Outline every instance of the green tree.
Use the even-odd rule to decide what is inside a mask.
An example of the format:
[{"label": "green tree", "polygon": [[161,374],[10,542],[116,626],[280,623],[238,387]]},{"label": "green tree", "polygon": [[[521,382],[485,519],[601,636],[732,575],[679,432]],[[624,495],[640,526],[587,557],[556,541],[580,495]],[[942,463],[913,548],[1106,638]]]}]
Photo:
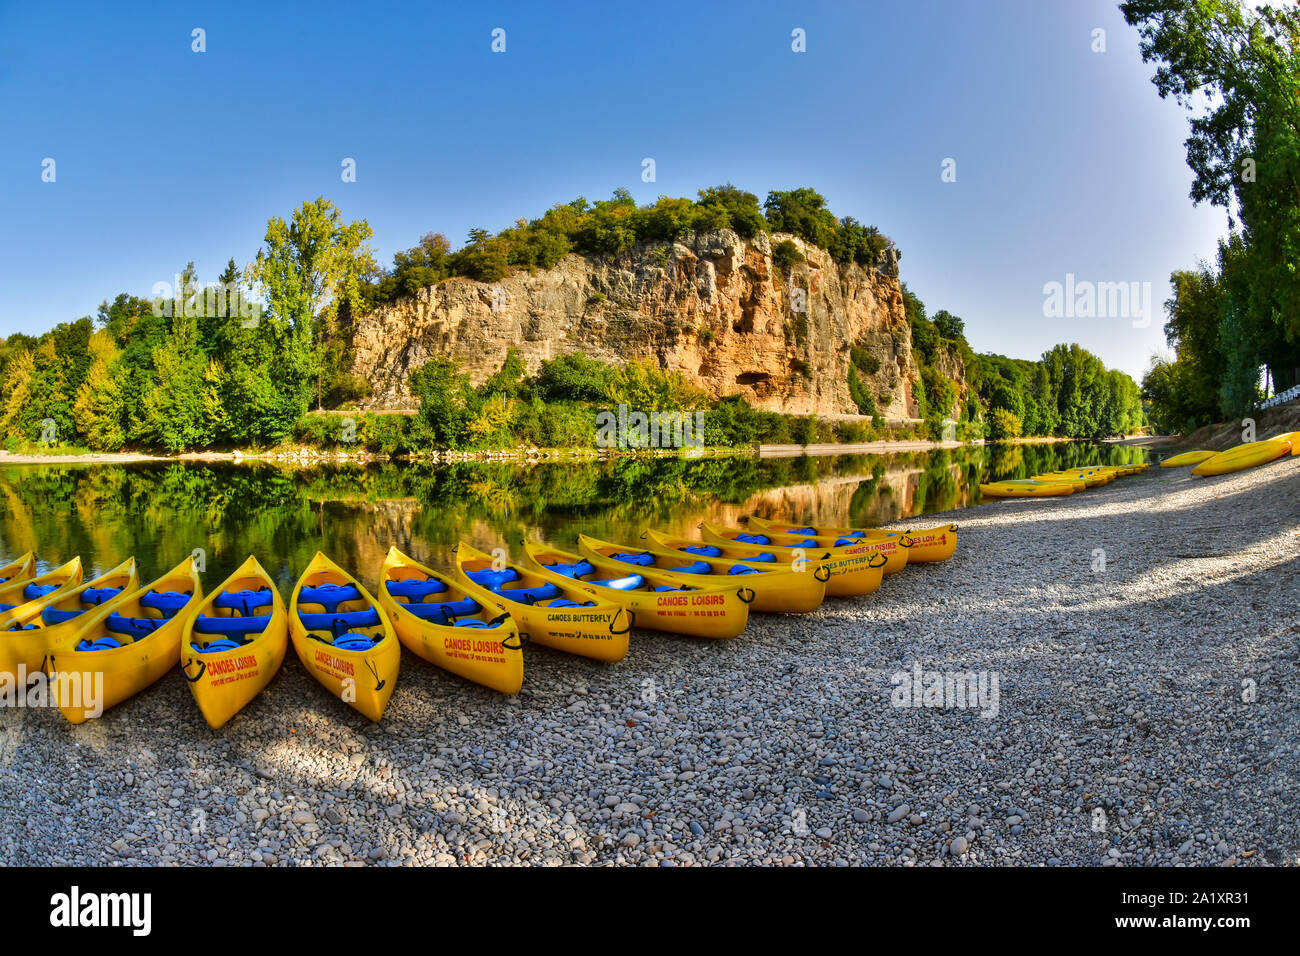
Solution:
[{"label": "green tree", "polygon": [[156,384],[145,400],[145,406],[148,417],[148,433],[166,449],[175,452],[203,445],[208,440],[204,402],[204,375],[208,361],[198,346],[197,320],[183,312],[173,316],[171,337],[165,345],[154,352],[154,364],[157,374]]},{"label": "green tree", "polygon": [[322,390],[323,366],[322,329],[328,328],[340,301],[360,302],[364,278],[375,271],[373,255],[364,242],[374,234],[366,220],[345,224],[337,208],[323,197],[299,205],[288,222],[278,217],[269,220],[264,244],[250,268],[248,278],[263,288],[269,312],[260,322],[273,347],[269,372],[277,397],[270,426],[273,438],[289,437],[296,421],[308,408],[314,384],[319,409]]}]

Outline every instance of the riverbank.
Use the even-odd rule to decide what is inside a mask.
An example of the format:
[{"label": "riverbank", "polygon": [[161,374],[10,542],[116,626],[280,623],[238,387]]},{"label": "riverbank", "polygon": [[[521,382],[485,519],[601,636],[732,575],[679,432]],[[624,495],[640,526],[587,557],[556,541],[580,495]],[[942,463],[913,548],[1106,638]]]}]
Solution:
[{"label": "riverbank", "polygon": [[[209,731],[177,674],[96,721],[73,728],[51,711],[5,711],[0,729],[0,858],[15,864],[598,863],[693,865],[710,863],[865,864],[1295,865],[1300,859],[1300,720],[1289,691],[1300,679],[1295,615],[1275,612],[1300,604],[1300,457],[1209,480],[1157,469],[1067,498],[1000,502],[905,522],[915,528],[956,520],[962,537],[951,562],[906,568],[868,598],[828,601],[817,613],[796,618],[756,615],[738,641],[720,643],[636,632],[628,659],[608,666],[541,648],[528,648],[524,691],[506,699],[406,656],[388,715],[377,727],[339,703],[307,676],[292,654],[274,683],[222,732]],[[892,679],[921,671],[982,673],[999,681],[996,708],[897,708]]]},{"label": "riverbank", "polygon": [[[817,443],[806,445],[763,445],[747,447],[712,446],[699,449],[535,448],[482,451],[435,451],[423,456],[373,454],[364,450],[352,453],[329,451],[303,446],[285,447],[263,451],[204,452],[161,455],[135,452],[71,454],[17,454],[0,449],[0,464],[38,465],[43,464],[127,464],[145,462],[189,461],[196,462],[267,462],[303,466],[324,463],[364,463],[396,460],[441,463],[469,461],[516,461],[522,463],[545,461],[582,461],[624,456],[655,457],[687,457],[745,455],[769,458],[863,454],[889,454],[985,446],[985,441],[882,440],[856,443]],[[1078,439],[1050,437],[1019,438],[1004,445],[1030,445],[1068,443]]]}]

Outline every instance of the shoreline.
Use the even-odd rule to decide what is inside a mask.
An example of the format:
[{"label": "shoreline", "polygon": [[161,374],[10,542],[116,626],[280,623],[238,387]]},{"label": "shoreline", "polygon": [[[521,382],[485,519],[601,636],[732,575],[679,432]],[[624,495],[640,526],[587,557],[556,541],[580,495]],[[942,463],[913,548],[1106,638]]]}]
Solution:
[{"label": "shoreline", "polygon": [[[411,463],[445,464],[476,461],[533,464],[544,462],[605,460],[620,457],[662,458],[669,457],[724,457],[734,455],[763,458],[810,457],[865,454],[889,454],[963,448],[977,448],[995,444],[982,439],[970,442],[917,440],[886,440],[856,443],[815,443],[807,445],[760,445],[752,447],[713,446],[697,450],[663,449],[545,449],[539,448],[481,451],[436,451],[424,456],[330,452],[301,445],[290,450],[255,452],[189,452],[172,455],[137,452],[32,455],[13,453],[0,449],[0,465],[117,464],[183,462],[265,462],[303,467],[325,463],[373,463],[395,461]],[[1007,445],[1059,444],[1091,440],[1042,436],[999,443]],[[1139,444],[1140,438],[1096,440],[1124,444]]]}]

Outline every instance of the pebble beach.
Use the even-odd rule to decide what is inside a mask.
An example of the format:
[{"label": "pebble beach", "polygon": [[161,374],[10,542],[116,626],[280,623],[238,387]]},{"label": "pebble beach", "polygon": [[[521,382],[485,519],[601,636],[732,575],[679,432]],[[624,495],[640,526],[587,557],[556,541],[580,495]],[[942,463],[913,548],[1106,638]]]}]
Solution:
[{"label": "pebble beach", "polygon": [[[228,726],[210,731],[177,673],[95,721],[74,727],[51,709],[0,709],[0,863],[11,865],[391,865],[420,864],[1257,866],[1300,864],[1300,461],[1299,456],[1220,478],[1193,478],[1189,469],[1156,469],[1066,498],[1007,500],[899,523],[913,529],[957,521],[961,538],[953,560],[905,568],[868,598],[828,599],[816,613],[789,617],[755,614],[740,639],[723,643],[635,631],[629,657],[612,665],[529,647],[522,693],[511,699],[444,673],[407,653],[387,717],[376,726],[328,695],[289,654],[280,676]],[[974,677],[980,700],[911,694],[933,677]]]}]

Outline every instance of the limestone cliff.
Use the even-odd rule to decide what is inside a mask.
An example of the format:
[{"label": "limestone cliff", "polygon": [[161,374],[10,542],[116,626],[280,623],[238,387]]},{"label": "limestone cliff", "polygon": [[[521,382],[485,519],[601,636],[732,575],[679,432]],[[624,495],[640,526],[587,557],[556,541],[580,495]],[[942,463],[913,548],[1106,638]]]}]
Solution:
[{"label": "limestone cliff", "polygon": [[[619,257],[566,256],[555,268],[531,273],[520,269],[494,285],[456,277],[378,309],[356,322],[354,372],[372,383],[376,406],[399,408],[414,404],[406,384],[409,373],[434,357],[455,357],[478,383],[500,367],[508,349],[516,346],[532,371],[543,361],[576,351],[612,364],[645,357],[684,376],[716,397],[738,393],[758,408],[794,413],[857,413],[847,387],[851,345],[876,357],[880,367],[865,381],[884,416],[894,419],[912,417],[910,382],[917,377],[894,252],[886,251],[874,267],[838,264],[824,250],[782,233],[745,240],[730,230],[690,235],[675,243],[644,244]],[[772,260],[773,244],[791,238],[805,258],[785,271]]]}]

